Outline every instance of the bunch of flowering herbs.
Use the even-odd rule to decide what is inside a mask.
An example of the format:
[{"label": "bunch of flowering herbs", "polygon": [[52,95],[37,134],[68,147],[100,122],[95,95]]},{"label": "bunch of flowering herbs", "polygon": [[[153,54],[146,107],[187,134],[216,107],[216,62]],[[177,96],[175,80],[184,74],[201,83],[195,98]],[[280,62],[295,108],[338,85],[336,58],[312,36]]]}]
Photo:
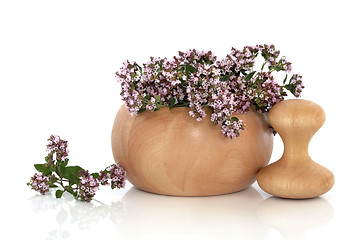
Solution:
[{"label": "bunch of flowering herbs", "polygon": [[58,135],[51,135],[48,141],[47,148],[48,154],[45,158],[45,164],[35,164],[34,166],[37,171],[27,184],[34,190],[44,195],[49,192],[49,188],[59,188],[55,194],[57,198],[61,198],[64,192],[66,191],[73,195],[77,199],[85,201],[91,201],[99,187],[99,185],[111,185],[111,189],[125,187],[126,179],[126,173],[124,169],[118,165],[114,164],[99,172],[90,173],[79,166],[68,166],[69,159],[67,157],[69,152],[67,148],[67,141],[63,140]]},{"label": "bunch of flowering herbs", "polygon": [[[210,51],[206,52],[193,50],[182,52],[170,59],[152,58],[141,67],[135,61],[126,61],[116,74],[117,79],[121,86],[121,96],[131,115],[136,115],[144,111],[156,111],[165,106],[174,107],[189,107],[189,115],[200,121],[206,116],[204,107],[210,107],[212,112],[211,121],[215,124],[222,124],[222,133],[229,138],[239,137],[240,131],[246,129],[242,121],[232,115],[236,113],[246,113],[252,108],[262,113],[269,111],[272,106],[283,99],[287,94],[286,90],[296,97],[300,97],[303,87],[302,78],[299,74],[295,74],[288,78],[288,74],[292,71],[292,64],[283,57],[279,58],[280,51],[275,50],[274,45],[265,45],[247,46],[240,50],[232,48],[230,53],[223,59],[217,62],[217,57]],[[281,86],[275,79],[271,73],[275,71],[279,72],[284,71],[286,75]],[[254,70],[255,61],[259,54],[265,59],[260,70]],[[268,71],[264,70],[267,65]]]}]

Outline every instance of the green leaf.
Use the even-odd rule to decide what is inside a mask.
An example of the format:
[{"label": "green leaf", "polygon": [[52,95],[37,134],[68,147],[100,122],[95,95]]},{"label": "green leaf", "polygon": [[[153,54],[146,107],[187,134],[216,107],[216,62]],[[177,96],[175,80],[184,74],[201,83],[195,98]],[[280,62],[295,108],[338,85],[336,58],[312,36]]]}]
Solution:
[{"label": "green leaf", "polygon": [[160,106],[158,104],[157,107],[151,111],[154,112],[160,110]]},{"label": "green leaf", "polygon": [[188,75],[189,71],[190,73],[194,73],[196,70],[197,69],[189,64],[186,64],[185,66],[185,70]]},{"label": "green leaf", "polygon": [[267,60],[268,58],[268,57],[263,51],[261,54],[264,59]]},{"label": "green leaf", "polygon": [[56,198],[61,198],[64,192],[65,191],[59,190],[57,190],[55,194],[56,196]]},{"label": "green leaf", "polygon": [[136,63],[137,68],[139,69],[142,74],[142,68]]},{"label": "green leaf", "polygon": [[236,117],[232,117],[231,120],[231,122],[239,121],[240,120]]},{"label": "green leaf", "polygon": [[162,102],[160,101],[160,97],[158,95],[154,95],[154,97],[158,103]]},{"label": "green leaf", "polygon": [[145,108],[141,108],[138,113],[142,113],[143,112],[147,110]]},{"label": "green leaf", "polygon": [[171,97],[169,100],[169,109],[172,109],[174,107],[176,100],[174,97]]},{"label": "green leaf", "polygon": [[286,74],[284,81],[283,79],[283,83],[284,85],[287,79],[288,75],[289,74]]},{"label": "green leaf", "polygon": [[76,175],[78,175],[80,171],[85,171],[82,167],[78,166],[69,166],[65,168],[67,170],[65,171],[70,171],[72,173]]},{"label": "green leaf", "polygon": [[228,81],[230,77],[230,74],[222,76],[220,78],[221,81]]},{"label": "green leaf", "polygon": [[295,95],[295,91],[296,87],[292,84],[288,84],[283,87],[290,91],[293,95]]},{"label": "green leaf", "polygon": [[274,70],[278,72],[284,69],[283,68],[282,66],[277,66],[275,67],[271,67],[271,70]]},{"label": "green leaf", "polygon": [[84,171],[84,169],[78,166],[68,166],[61,170],[61,173],[62,177],[69,180],[69,186],[73,185],[74,184],[79,184],[80,180],[79,175],[79,173],[81,170]]},{"label": "green leaf", "polygon": [[246,76],[244,80],[246,81],[246,82],[250,80],[256,72],[257,71],[254,71],[252,72],[247,75]]},{"label": "green leaf", "polygon": [[50,182],[49,187],[52,188],[58,187],[58,186],[52,183],[51,184]]},{"label": "green leaf", "polygon": [[40,172],[44,174],[45,176],[50,175],[52,171],[47,167],[43,164],[34,164],[35,169]]},{"label": "green leaf", "polygon": [[59,164],[61,168],[62,167],[66,167],[69,161],[69,160],[67,157],[64,162],[62,162]]},{"label": "green leaf", "polygon": [[47,168],[52,172],[56,171],[57,167],[56,165],[52,165],[49,167]]},{"label": "green leaf", "polygon": [[99,177],[99,173],[93,173],[91,174],[94,178],[98,178]]},{"label": "green leaf", "polygon": [[80,183],[80,179],[78,175],[72,174],[71,173],[68,179],[69,181],[69,185],[70,187],[75,184],[78,185]]},{"label": "green leaf", "polygon": [[240,71],[245,77],[247,75],[245,70],[243,69],[241,69]]},{"label": "green leaf", "polygon": [[261,68],[262,71],[267,62],[264,62]]}]

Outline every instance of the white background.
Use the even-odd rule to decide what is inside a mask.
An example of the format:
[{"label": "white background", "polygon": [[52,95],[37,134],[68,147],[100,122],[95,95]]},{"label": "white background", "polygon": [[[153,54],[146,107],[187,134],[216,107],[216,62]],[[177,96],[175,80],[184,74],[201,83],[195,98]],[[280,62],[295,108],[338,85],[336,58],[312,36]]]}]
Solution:
[{"label": "white background", "polygon": [[[123,239],[358,239],[359,215],[359,159],[358,96],[360,43],[359,32],[360,18],[356,1],[187,1],[0,1],[0,92],[1,214],[3,221],[0,234],[12,239],[74,239],[78,237],[93,239],[100,237]],[[327,120],[310,144],[310,154],[313,159],[333,171],[336,181],[332,190],[319,198],[302,201],[287,201],[275,198],[265,193],[255,184],[249,190],[225,196],[206,198],[179,198],[158,196],[141,192],[128,185],[126,189],[115,191],[106,188],[100,191],[92,203],[75,202],[68,196],[58,201],[51,196],[41,196],[30,190],[26,183],[34,172],[33,164],[44,161],[46,139],[54,132],[69,141],[70,163],[96,171],[113,163],[110,140],[113,118],[121,105],[119,89],[113,74],[126,59],[144,62],[151,56],[171,57],[180,50],[185,51],[191,48],[199,50],[211,50],[222,59],[232,48],[272,42],[292,63],[294,71],[303,75],[305,88],[303,98],[316,102],[326,110]],[[282,142],[277,135],[271,161],[276,161],[282,155]]]}]

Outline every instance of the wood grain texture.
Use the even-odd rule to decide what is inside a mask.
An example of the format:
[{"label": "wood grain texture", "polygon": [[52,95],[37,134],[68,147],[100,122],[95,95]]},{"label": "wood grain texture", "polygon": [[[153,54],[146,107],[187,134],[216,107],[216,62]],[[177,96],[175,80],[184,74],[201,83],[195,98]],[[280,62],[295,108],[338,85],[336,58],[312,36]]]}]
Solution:
[{"label": "wood grain texture", "polygon": [[271,156],[273,144],[273,136],[264,115],[251,110],[248,114],[233,115],[244,121],[246,130],[242,131],[240,137],[232,140],[225,137],[221,132],[221,125],[216,126],[210,122],[211,109],[206,109],[207,116],[199,123],[188,114],[189,108],[174,108],[170,110],[165,107],[155,112],[144,112],[135,117],[131,117],[126,107],[122,105],[115,119],[112,134],[112,147],[114,158],[127,172],[127,178],[135,186],[145,191],[159,194],[181,196],[204,196],[224,194],[239,191],[248,187],[255,181],[258,170],[269,162]]},{"label": "wood grain texture", "polygon": [[310,157],[308,153],[308,145],[313,135],[318,131],[325,121],[325,111],[318,105],[308,100],[293,99],[280,102],[273,106],[268,115],[268,119],[270,123],[279,134],[284,142],[284,152],[282,157],[276,162],[271,164],[260,170],[257,176],[257,180],[260,187],[268,193],[279,197],[297,199],[312,198],[323,194],[330,190],[334,183],[334,175],[326,168],[314,162]]}]

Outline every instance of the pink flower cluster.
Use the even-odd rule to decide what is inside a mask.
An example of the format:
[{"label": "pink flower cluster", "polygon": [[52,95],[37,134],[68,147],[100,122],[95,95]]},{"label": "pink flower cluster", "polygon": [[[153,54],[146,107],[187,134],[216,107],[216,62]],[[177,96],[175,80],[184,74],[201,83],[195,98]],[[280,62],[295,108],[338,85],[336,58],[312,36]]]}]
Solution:
[{"label": "pink flower cluster", "polygon": [[116,74],[121,84],[121,92],[122,100],[125,101],[127,107],[132,115],[134,115],[139,112],[142,107],[142,101],[139,91],[144,91],[139,83],[141,79],[139,72],[140,67],[133,61],[125,61],[123,67]]},{"label": "pink flower cluster", "polygon": [[285,86],[294,96],[299,97],[301,96],[302,90],[304,87],[302,83],[302,76],[301,76],[298,74],[294,74],[291,78],[289,84]]},{"label": "pink flower cluster", "polygon": [[46,194],[49,190],[49,178],[45,176],[41,173],[35,173],[28,184],[34,190],[42,194],[42,195]]},{"label": "pink flower cluster", "polygon": [[[204,107],[210,107],[212,111],[211,120],[214,124],[222,124],[222,133],[230,138],[239,136],[240,131],[244,129],[244,125],[240,120],[232,118],[233,113],[247,113],[252,106],[260,112],[266,112],[275,104],[284,99],[286,89],[295,96],[299,97],[303,88],[301,75],[295,74],[286,82],[287,74],[282,86],[278,84],[272,75],[272,71],[285,71],[288,75],[292,70],[292,65],[283,57],[278,59],[280,52],[275,49],[274,45],[266,45],[247,46],[240,50],[232,48],[230,54],[223,59],[219,61],[211,51],[206,52],[193,50],[182,52],[170,59],[153,57],[141,67],[135,62],[126,61],[116,74],[117,79],[121,86],[121,96],[131,114],[135,115],[144,111],[155,111],[164,106],[175,107],[185,106],[190,108],[189,115],[200,121],[206,116]],[[266,60],[259,71],[254,70],[256,57],[260,54]],[[266,65],[269,71],[263,70]]]},{"label": "pink flower cluster", "polygon": [[224,74],[243,71],[248,71],[252,69],[254,65],[259,49],[259,46],[251,47],[253,46],[245,46],[242,50],[238,50],[234,48],[232,48],[230,54],[226,56],[223,60],[217,62],[217,64],[221,70],[222,74]]},{"label": "pink flower cluster", "polygon": [[247,87],[247,94],[250,99],[251,103],[255,106],[255,108],[261,112],[265,112],[269,110],[272,106],[278,102],[283,100],[283,96],[286,96],[286,94],[273,77],[270,72],[264,72],[260,71],[257,75],[250,80]]},{"label": "pink flower cluster", "polygon": [[81,200],[86,201],[91,201],[95,194],[98,189],[99,191],[99,185],[109,185],[110,183],[112,189],[117,188],[124,188],[126,183],[126,173],[124,169],[117,164],[113,164],[104,170],[99,172],[98,176],[91,174],[87,171],[80,171],[79,174],[80,178],[80,182],[78,188],[78,196]]},{"label": "pink flower cluster", "polygon": [[96,178],[94,178],[87,170],[85,171],[80,171],[79,174],[80,178],[80,182],[78,186],[78,196],[81,200],[86,201],[91,201],[94,196],[96,192],[99,188],[99,183]]},{"label": "pink flower cluster", "polygon": [[68,141],[64,140],[63,140],[57,135],[51,135],[49,139],[48,138],[47,150],[51,156],[56,153],[56,160],[60,162],[64,162],[67,156],[68,156],[69,150],[67,149],[68,145]]},{"label": "pink flower cluster", "polygon": [[226,120],[224,124],[222,126],[222,133],[226,136],[232,139],[238,136],[239,136],[239,134],[240,130],[244,130],[244,125],[242,121],[236,118],[234,119]]},{"label": "pink flower cluster", "polygon": [[126,183],[126,173],[124,169],[118,165],[116,164],[114,164],[110,166],[104,171],[100,171],[99,178],[98,178],[100,183],[103,185],[108,185],[109,183],[109,178],[111,182],[110,184],[112,189],[117,188],[124,188]]},{"label": "pink flower cluster", "polygon": [[[64,192],[67,192],[71,194],[77,199],[85,201],[91,201],[99,187],[100,184],[105,185],[109,184],[110,179],[112,189],[125,187],[126,179],[126,173],[123,168],[116,164],[111,165],[103,171],[90,173],[79,166],[68,166],[69,159],[67,157],[69,152],[67,148],[67,141],[63,140],[57,135],[51,135],[48,141],[47,148],[48,154],[45,158],[46,163],[42,164],[34,164],[35,169],[38,171],[30,180],[27,184],[29,186],[33,189],[43,194],[49,191],[49,188],[59,188],[55,194],[56,198],[61,198]],[[54,154],[56,154],[56,160],[54,160]]]},{"label": "pink flower cluster", "polygon": [[[186,88],[186,98],[188,102],[188,107],[190,107],[189,115],[196,118],[200,122],[206,115],[205,110],[202,108],[209,105],[209,101],[215,90],[214,86],[216,86],[219,82],[219,70],[213,63],[217,58],[210,52],[198,52],[193,50],[185,53],[179,52],[179,57],[175,57],[179,63],[180,66],[184,65],[185,67],[189,68],[187,75],[185,70],[183,79],[187,81]],[[191,66],[192,68],[188,67]]]}]

